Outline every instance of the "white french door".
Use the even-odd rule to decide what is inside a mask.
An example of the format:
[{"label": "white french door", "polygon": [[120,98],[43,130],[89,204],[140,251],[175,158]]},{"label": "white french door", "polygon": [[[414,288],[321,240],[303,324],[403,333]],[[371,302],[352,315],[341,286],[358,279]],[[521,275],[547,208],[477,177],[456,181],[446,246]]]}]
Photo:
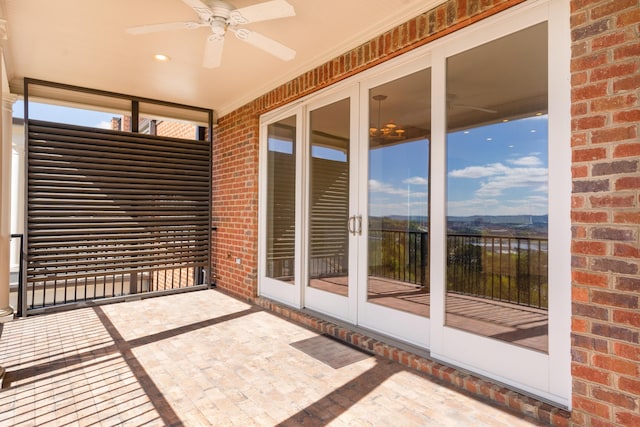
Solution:
[{"label": "white french door", "polygon": [[359,239],[358,300],[358,324],[424,348],[429,347],[429,334],[430,288],[428,256],[429,250],[429,203],[431,119],[431,80],[430,57],[427,55],[362,82],[360,93],[362,136],[358,156],[361,161],[359,181],[359,210],[363,218],[363,231]]},{"label": "white french door", "polygon": [[570,141],[569,52],[557,48],[558,42],[569,47],[568,10],[563,0],[540,0],[526,3],[366,72],[340,85],[261,118],[259,294],[298,308],[307,308],[429,350],[432,357],[570,407],[570,205]]},{"label": "white french door", "polygon": [[357,310],[356,293],[358,276],[357,263],[359,249],[357,238],[361,233],[362,221],[358,209],[358,193],[357,189],[358,165],[357,147],[358,143],[358,87],[356,85],[324,97],[308,105],[306,118],[307,142],[305,149],[306,167],[306,217],[306,237],[305,241],[306,265],[304,277],[304,307],[353,323],[357,323]]},{"label": "white french door", "polygon": [[495,379],[517,388],[564,405],[570,406],[569,343],[570,224],[569,220],[570,178],[568,51],[556,46],[569,46],[566,4],[560,1],[526,3],[508,14],[478,24],[461,36],[452,38],[433,49],[433,98],[431,216],[431,335],[430,350],[433,357]]}]

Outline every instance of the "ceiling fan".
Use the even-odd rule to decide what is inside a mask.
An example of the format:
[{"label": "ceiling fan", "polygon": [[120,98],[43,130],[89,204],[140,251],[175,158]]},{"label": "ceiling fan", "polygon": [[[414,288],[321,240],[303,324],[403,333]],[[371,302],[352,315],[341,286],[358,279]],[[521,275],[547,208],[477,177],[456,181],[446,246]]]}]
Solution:
[{"label": "ceiling fan", "polygon": [[295,16],[295,9],[285,0],[273,0],[237,9],[227,2],[216,0],[181,0],[187,5],[193,9],[199,17],[198,21],[163,23],[131,27],[126,30],[129,34],[137,35],[172,30],[191,30],[209,26],[211,32],[206,41],[202,66],[208,68],[215,68],[220,66],[224,44],[224,38],[227,31],[232,31],[237,38],[282,60],[287,61],[292,60],[296,54],[294,50],[274,40],[254,31],[238,27],[244,24],[281,18]]},{"label": "ceiling fan", "polygon": [[496,114],[498,111],[496,110],[474,105],[463,104],[456,102],[457,98],[458,98],[456,94],[451,93],[447,93],[447,106],[450,108],[456,108],[472,110],[484,112],[492,114]]}]

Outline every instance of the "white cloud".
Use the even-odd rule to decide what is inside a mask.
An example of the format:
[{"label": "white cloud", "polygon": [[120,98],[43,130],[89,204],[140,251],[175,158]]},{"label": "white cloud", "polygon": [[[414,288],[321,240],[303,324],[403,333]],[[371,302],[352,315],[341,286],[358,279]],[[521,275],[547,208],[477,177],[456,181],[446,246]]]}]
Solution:
[{"label": "white cloud", "polygon": [[449,176],[455,178],[476,178],[489,177],[503,174],[507,172],[509,168],[500,163],[495,163],[482,166],[472,166],[457,170],[453,170],[449,172]]},{"label": "white cloud", "polygon": [[496,197],[501,195],[505,190],[513,188],[534,187],[539,188],[546,185],[548,178],[548,172],[547,168],[513,168],[508,170],[502,175],[492,177],[485,182],[481,183],[480,187],[476,192],[476,196],[483,197]]},{"label": "white cloud", "polygon": [[415,176],[416,177],[411,177],[403,181],[404,184],[421,185],[428,185],[428,179],[427,179],[423,177]]},{"label": "white cloud", "polygon": [[543,184],[533,189],[532,191],[537,192],[544,193],[548,193],[548,183]]},{"label": "white cloud", "polygon": [[105,129],[112,129],[112,122],[110,121],[102,121],[96,125],[96,128]]},{"label": "white cloud", "polygon": [[371,179],[368,184],[370,193],[369,202],[369,206],[370,214],[375,216],[392,215],[410,215],[414,216],[423,215],[428,215],[428,192],[422,191],[412,191],[413,189],[409,187],[401,188],[377,180]]},{"label": "white cloud", "polygon": [[369,215],[374,216],[404,215],[415,216],[428,216],[428,202],[413,202],[412,200],[411,206],[407,207],[406,203],[399,202],[397,203],[369,203]]},{"label": "white cloud", "polygon": [[378,193],[395,194],[404,194],[405,192],[404,190],[395,188],[392,185],[372,179],[370,179],[368,184],[370,192]]},{"label": "white cloud", "polygon": [[541,160],[537,157],[532,155],[528,156],[526,156],[511,160],[508,160],[508,162],[517,166],[533,167],[540,166],[543,164]]},{"label": "white cloud", "polygon": [[429,193],[425,192],[410,191],[408,188],[397,188],[392,185],[372,179],[369,179],[369,191],[372,193],[379,193],[392,195],[406,197],[416,198],[427,197]]}]

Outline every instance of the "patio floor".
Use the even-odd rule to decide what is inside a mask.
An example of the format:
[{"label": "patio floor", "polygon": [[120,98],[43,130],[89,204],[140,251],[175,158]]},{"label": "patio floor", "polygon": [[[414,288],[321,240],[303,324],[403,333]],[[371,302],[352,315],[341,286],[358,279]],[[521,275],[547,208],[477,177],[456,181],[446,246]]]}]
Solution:
[{"label": "patio floor", "polygon": [[0,426],[141,426],[145,425],[170,426],[332,425],[341,426],[529,426],[533,422],[454,390],[402,365],[358,351],[259,308],[237,300],[215,290],[207,290],[29,317],[5,324],[0,337],[0,363],[7,371],[0,393]]}]

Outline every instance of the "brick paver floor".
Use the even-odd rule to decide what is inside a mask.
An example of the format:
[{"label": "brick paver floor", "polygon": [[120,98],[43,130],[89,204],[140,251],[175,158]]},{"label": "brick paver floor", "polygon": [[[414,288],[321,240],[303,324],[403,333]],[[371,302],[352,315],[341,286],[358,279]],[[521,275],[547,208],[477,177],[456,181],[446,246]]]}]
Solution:
[{"label": "brick paver floor", "polygon": [[313,348],[301,350],[314,337],[317,333],[214,290],[207,290],[182,294],[87,308],[20,319],[5,324],[0,339],[0,364],[8,370],[0,394],[0,426],[252,426],[295,425],[376,426],[530,426],[530,421],[446,387],[417,372],[385,359],[367,355],[350,359],[348,364],[331,364],[313,356]]}]

